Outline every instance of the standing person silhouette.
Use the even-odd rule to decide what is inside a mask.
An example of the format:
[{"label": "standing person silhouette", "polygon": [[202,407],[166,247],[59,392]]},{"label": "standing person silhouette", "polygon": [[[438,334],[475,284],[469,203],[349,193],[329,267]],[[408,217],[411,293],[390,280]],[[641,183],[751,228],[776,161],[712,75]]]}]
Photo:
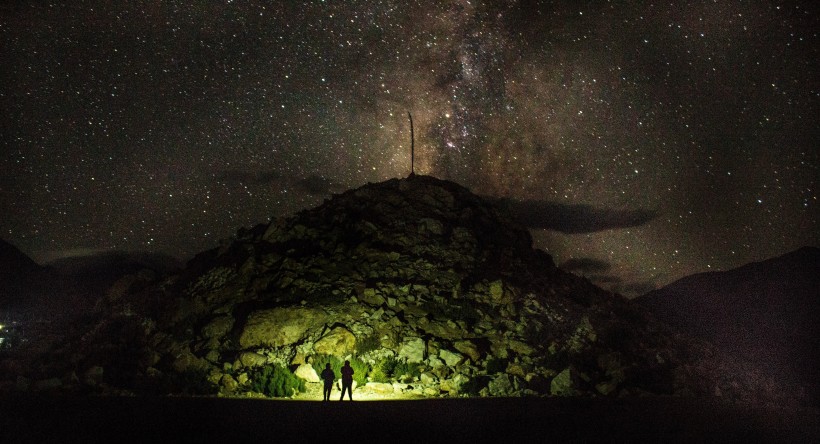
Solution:
[{"label": "standing person silhouette", "polygon": [[341,402],[347,389],[350,401],[352,401],[352,387],[353,377],[354,371],[350,365],[350,361],[346,360],[343,367],[341,368],[342,382],[342,391],[340,400]]},{"label": "standing person silhouette", "polygon": [[323,401],[329,401],[330,396],[333,384],[335,380],[335,373],[331,368],[331,364],[327,363],[325,369],[321,372],[321,377],[324,382]]}]

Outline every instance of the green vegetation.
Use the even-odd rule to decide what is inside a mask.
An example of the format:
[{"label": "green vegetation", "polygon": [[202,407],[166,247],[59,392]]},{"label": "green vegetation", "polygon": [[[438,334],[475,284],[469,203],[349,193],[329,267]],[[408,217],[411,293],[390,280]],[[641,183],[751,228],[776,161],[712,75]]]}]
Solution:
[{"label": "green vegetation", "polygon": [[288,369],[280,365],[267,365],[252,370],[249,374],[250,386],[252,390],[266,395],[270,397],[286,397],[291,396],[298,391],[300,393],[305,391],[305,381],[297,377]]},{"label": "green vegetation", "polygon": [[350,364],[354,371],[354,379],[358,385],[363,386],[367,381],[367,375],[370,370],[370,366],[366,363],[355,357],[350,358]]},{"label": "green vegetation", "polygon": [[357,342],[357,351],[360,355],[371,351],[378,350],[381,346],[381,341],[379,337],[376,334],[362,338],[362,340]]},{"label": "green vegetation", "polygon": [[417,363],[408,363],[404,361],[401,361],[395,366],[393,374],[395,377],[406,376],[417,378],[421,376],[420,365]]},{"label": "green vegetation", "polygon": [[398,361],[394,358],[390,357],[379,361],[374,365],[370,376],[372,380],[376,382],[385,383],[389,382],[391,376],[396,365]]},{"label": "green vegetation", "polygon": [[376,363],[371,373],[371,379],[377,382],[389,382],[391,378],[399,378],[406,375],[415,378],[420,377],[420,366],[416,363],[408,363],[392,357],[389,357]]},{"label": "green vegetation", "polygon": [[327,363],[331,363],[331,368],[338,379],[341,375],[340,370],[343,365],[343,361],[339,358],[335,356],[331,355],[314,355],[311,364],[315,371],[320,375],[325,368]]},{"label": "green vegetation", "polygon": [[[315,371],[319,374],[323,371],[327,363],[331,363],[331,368],[334,372],[338,380],[341,376],[341,369],[343,365],[343,360],[333,355],[315,355],[312,360],[311,364]],[[353,379],[360,386],[364,385],[367,381],[367,376],[370,371],[370,368],[368,364],[356,357],[349,358],[350,364],[354,371]]]}]

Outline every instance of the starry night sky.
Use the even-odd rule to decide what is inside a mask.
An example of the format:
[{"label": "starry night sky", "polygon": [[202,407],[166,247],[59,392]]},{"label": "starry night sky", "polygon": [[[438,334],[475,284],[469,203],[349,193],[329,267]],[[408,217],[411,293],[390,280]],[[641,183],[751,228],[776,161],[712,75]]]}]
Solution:
[{"label": "starry night sky", "polygon": [[530,220],[536,246],[550,252],[558,263],[606,287],[632,296],[695,272],[725,269],[782,254],[805,245],[818,245],[819,49],[820,9],[817,2],[713,1],[668,2],[399,0],[393,1],[141,1],[14,2],[0,7],[0,91],[2,143],[0,154],[0,236],[42,263],[58,258],[114,250],[162,252],[185,260],[243,228],[316,205],[332,193],[410,173],[409,110],[414,118],[417,172],[459,182],[475,192],[527,209],[548,209],[571,214],[559,225]]}]

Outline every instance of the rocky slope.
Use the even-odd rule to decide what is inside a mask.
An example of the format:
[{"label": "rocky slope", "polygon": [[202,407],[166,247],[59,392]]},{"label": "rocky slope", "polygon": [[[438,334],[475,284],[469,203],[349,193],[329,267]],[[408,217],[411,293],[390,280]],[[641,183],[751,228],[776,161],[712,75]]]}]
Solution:
[{"label": "rocky slope", "polygon": [[[757,378],[752,370],[732,366],[708,347],[673,334],[628,300],[593,286],[589,281],[558,270],[547,253],[532,248],[530,234],[494,207],[457,184],[423,176],[366,185],[333,197],[321,206],[238,233],[219,248],[199,254],[180,272],[158,281],[149,274],[134,274],[118,281],[99,304],[103,312],[89,330],[63,344],[38,361],[16,367],[34,369],[21,379],[5,366],[6,385],[50,387],[59,386],[91,391],[178,392],[202,383],[228,396],[251,392],[254,369],[267,364],[283,364],[308,381],[317,381],[310,363],[326,355],[362,360],[371,379],[355,393],[394,396],[506,396],[539,395],[625,396],[646,394],[723,396],[735,400],[778,400],[783,388]],[[378,376],[375,370],[391,359],[405,364],[406,373]]]},{"label": "rocky slope", "polygon": [[705,339],[732,357],[755,363],[774,377],[808,387],[815,399],[820,400],[820,385],[817,380],[817,370],[820,363],[820,259],[820,249],[805,247],[785,255],[723,272],[702,273],[684,278],[635,300],[648,309],[659,319],[682,332]]}]

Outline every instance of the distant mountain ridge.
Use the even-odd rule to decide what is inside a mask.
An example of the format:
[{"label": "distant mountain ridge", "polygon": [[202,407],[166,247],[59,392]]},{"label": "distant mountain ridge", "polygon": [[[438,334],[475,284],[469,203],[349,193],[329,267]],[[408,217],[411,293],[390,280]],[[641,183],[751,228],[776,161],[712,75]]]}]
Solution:
[{"label": "distant mountain ridge", "polygon": [[47,273],[46,270],[13,245],[0,239],[0,309],[20,306],[28,303],[31,290],[40,291],[40,283]]},{"label": "distant mountain ridge", "polygon": [[3,267],[0,270],[0,279],[12,274],[37,272],[41,269],[40,265],[30,258],[15,246],[1,239],[0,240],[0,263]]},{"label": "distant mountain ridge", "polygon": [[41,265],[10,243],[0,240],[0,310],[10,310],[20,313],[25,312],[28,316],[43,317],[47,318],[57,313],[79,313],[91,310],[96,300],[101,298],[112,284],[124,276],[148,270],[158,275],[164,275],[179,269],[181,264],[173,257],[157,253],[115,251],[83,256],[76,256],[64,258]]},{"label": "distant mountain ridge", "polygon": [[635,301],[650,310],[656,317],[679,331],[703,338],[732,356],[761,365],[778,378],[793,379],[811,387],[817,397],[820,393],[818,389],[820,354],[820,248],[805,247],[787,254],[759,262],[751,263],[729,271],[702,273],[683,278],[661,289],[653,291]]}]

